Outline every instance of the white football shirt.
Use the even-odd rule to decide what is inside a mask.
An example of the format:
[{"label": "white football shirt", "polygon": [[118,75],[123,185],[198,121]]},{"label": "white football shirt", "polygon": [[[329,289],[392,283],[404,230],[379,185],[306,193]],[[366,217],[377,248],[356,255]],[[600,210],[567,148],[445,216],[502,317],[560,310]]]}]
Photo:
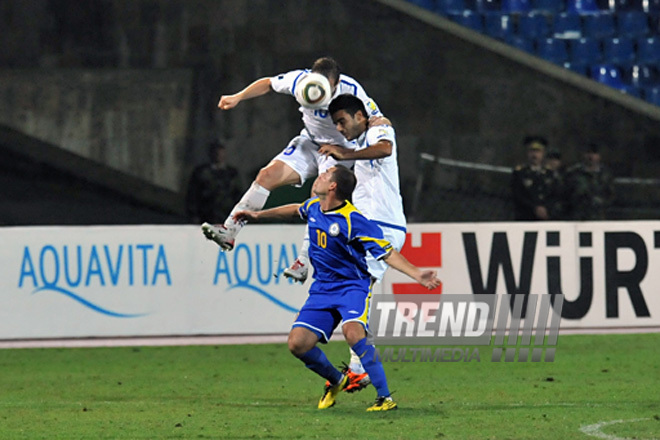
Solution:
[{"label": "white football shirt", "polygon": [[400,190],[399,172],[397,160],[397,145],[393,126],[381,125],[370,128],[357,139],[353,141],[356,150],[364,149],[382,140],[389,140],[392,144],[392,155],[383,158],[368,160],[356,160],[354,170],[358,182],[352,197],[353,203],[366,217],[384,226],[394,227],[405,230],[406,222]]},{"label": "white football shirt", "polygon": [[[299,110],[302,114],[302,119],[308,135],[315,143],[320,144],[326,143],[338,145],[346,145],[346,140],[336,128],[332,121],[327,108],[315,110],[310,109],[300,106]],[[362,86],[354,79],[344,74],[340,74],[339,83],[332,98],[334,98],[342,94],[351,94],[356,96],[363,101],[370,117],[371,115],[383,116],[376,104],[366,93]],[[304,70],[296,70],[275,76],[270,79],[271,86],[275,92],[294,96],[295,90],[298,82],[302,75],[311,71],[306,69]]]}]

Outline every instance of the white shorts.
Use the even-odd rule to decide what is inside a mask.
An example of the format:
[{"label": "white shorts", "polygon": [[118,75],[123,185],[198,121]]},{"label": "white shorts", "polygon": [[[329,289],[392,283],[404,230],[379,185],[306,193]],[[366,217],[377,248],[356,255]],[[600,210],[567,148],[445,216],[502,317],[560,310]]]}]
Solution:
[{"label": "white shorts", "polygon": [[[301,183],[295,186],[302,186],[309,178],[314,178],[328,169],[337,164],[343,165],[350,169],[353,167],[354,161],[338,161],[333,158],[322,155],[318,153],[319,145],[310,139],[303,130],[301,134],[292,139],[287,147],[273,159],[283,162],[295,171],[300,177]],[[347,143],[341,146],[348,147]]]},{"label": "white shorts", "polygon": [[[379,224],[383,232],[385,239],[389,241],[396,250],[400,251],[405,243],[406,233],[404,230],[392,228],[381,224]],[[382,279],[389,266],[384,260],[376,260],[368,251],[367,253],[366,259],[369,272],[373,278],[379,281]]]}]

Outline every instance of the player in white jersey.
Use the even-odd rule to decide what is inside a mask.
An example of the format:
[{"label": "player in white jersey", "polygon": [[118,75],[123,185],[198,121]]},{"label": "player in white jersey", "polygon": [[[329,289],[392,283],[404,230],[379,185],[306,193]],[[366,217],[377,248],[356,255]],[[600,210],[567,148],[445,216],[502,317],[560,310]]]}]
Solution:
[{"label": "player in white jersey", "polygon": [[[339,162],[318,152],[321,144],[337,144],[351,149],[350,144],[336,129],[326,109],[313,110],[301,106],[299,110],[302,114],[304,126],[300,134],[291,140],[288,146],[265,167],[260,170],[254,182],[229,214],[223,225],[202,224],[202,231],[207,238],[214,241],[225,251],[233,250],[236,236],[244,224],[233,219],[234,212],[245,210],[257,211],[262,209],[271,191],[285,185],[301,185],[308,179],[316,176]],[[232,109],[242,101],[264,95],[271,91],[294,96],[298,81],[309,70],[301,69],[271,77],[258,79],[236,94],[222,96],[217,107],[223,110]],[[316,60],[310,71],[322,74],[327,77],[333,89],[333,97],[343,94],[350,94],[357,97],[368,110],[370,116],[382,116],[378,106],[366,93],[360,84],[352,78],[340,73],[338,64],[332,59],[325,57]]]},{"label": "player in white jersey", "polygon": [[[329,111],[336,128],[352,145],[348,147],[340,145],[325,144],[319,149],[319,153],[338,160],[355,160],[354,172],[357,179],[357,185],[352,196],[352,202],[363,215],[380,226],[386,238],[398,252],[405,242],[406,222],[400,190],[396,139],[393,127],[389,125],[381,125],[369,127],[367,110],[359,99],[350,95],[339,95],[329,104]],[[351,361],[347,372],[350,382],[345,390],[350,392],[360,390],[370,383],[357,355],[351,351]],[[293,267],[285,270],[285,274],[302,282],[306,279],[308,263],[306,252],[307,242],[302,246],[303,250]],[[373,281],[381,280],[387,268],[386,264],[367,256],[367,262]]]}]

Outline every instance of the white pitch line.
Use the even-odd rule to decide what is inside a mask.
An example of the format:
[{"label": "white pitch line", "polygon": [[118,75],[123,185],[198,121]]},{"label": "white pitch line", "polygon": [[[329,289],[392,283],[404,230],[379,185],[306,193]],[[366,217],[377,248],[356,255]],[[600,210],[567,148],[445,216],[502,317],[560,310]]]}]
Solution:
[{"label": "white pitch line", "polygon": [[179,346],[202,345],[233,345],[279,343],[286,343],[288,334],[270,334],[268,335],[239,335],[211,336],[200,335],[196,336],[130,337],[77,338],[22,340],[0,340],[0,349],[19,348],[73,348],[152,346]]},{"label": "white pitch line", "polygon": [[[634,440],[633,438],[625,437],[617,437],[617,436],[604,433],[601,429],[604,427],[616,424],[627,423],[633,423],[647,420],[651,420],[648,418],[637,418],[639,419],[617,420],[609,421],[605,421],[590,425],[581,426],[580,431],[587,435],[603,439],[610,440]],[[659,440],[657,439],[646,439],[649,440]]]}]

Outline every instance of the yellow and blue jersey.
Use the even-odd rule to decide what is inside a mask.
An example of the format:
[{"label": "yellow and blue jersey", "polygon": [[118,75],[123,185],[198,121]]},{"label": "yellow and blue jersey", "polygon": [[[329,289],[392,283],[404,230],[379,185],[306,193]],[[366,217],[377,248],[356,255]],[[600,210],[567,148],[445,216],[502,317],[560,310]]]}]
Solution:
[{"label": "yellow and blue jersey", "polygon": [[307,221],[310,241],[309,255],[314,271],[315,280],[323,282],[339,282],[347,280],[370,280],[366,259],[366,255],[369,251],[375,259],[381,259],[388,255],[392,249],[392,245],[383,238],[383,233],[379,226],[365,217],[348,201],[339,207],[331,211],[323,212],[320,207],[320,200],[316,197],[307,200],[299,207],[300,216]]}]

